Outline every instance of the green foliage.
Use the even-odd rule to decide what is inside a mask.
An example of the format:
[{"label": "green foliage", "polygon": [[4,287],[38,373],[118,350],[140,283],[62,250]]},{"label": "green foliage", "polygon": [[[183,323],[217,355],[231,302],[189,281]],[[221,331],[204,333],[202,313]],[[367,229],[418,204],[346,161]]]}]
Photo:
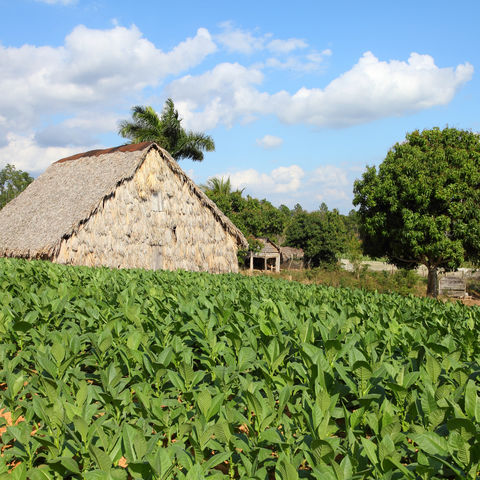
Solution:
[{"label": "green foliage", "polygon": [[412,268],[420,264],[426,265],[433,278],[429,294],[435,294],[437,269],[441,267],[449,270],[456,269],[466,259],[478,262],[480,254],[480,140],[479,134],[450,128],[441,129],[435,128],[431,130],[417,131],[407,134],[405,142],[394,145],[379,168],[368,167],[361,180],[356,181],[354,187],[354,204],[358,205],[365,250],[375,256],[386,255],[391,262],[399,266]]},{"label": "green foliage", "polygon": [[10,475],[14,478],[60,478],[259,479],[466,478],[475,478],[480,468],[479,310],[451,303],[445,305],[432,300],[305,285],[268,278],[177,272],[129,271],[67,267],[48,263],[0,259],[0,408],[12,413],[13,424],[0,437],[0,476],[6,476],[12,465],[21,462]]},{"label": "green foliage", "polygon": [[16,169],[12,164],[7,164],[0,172],[0,209],[4,207],[9,202],[25,189],[34,179],[26,172]]},{"label": "green foliage", "polygon": [[341,269],[334,265],[321,266],[323,267],[301,270],[286,270],[281,272],[277,277],[305,283],[313,283],[328,286],[350,288],[359,288],[370,292],[389,293],[396,293],[407,296],[412,295],[421,296],[426,284],[426,279],[420,276],[414,271],[410,270],[400,269],[392,273],[385,271],[378,272],[374,271],[370,271],[366,265],[361,266],[357,270],[352,272]]},{"label": "green foliage", "polygon": [[337,210],[329,211],[324,203],[318,211],[308,213],[298,203],[292,211],[286,205],[281,205],[277,208],[265,199],[261,200],[250,196],[244,197],[243,190],[232,191],[230,179],[216,178],[211,178],[203,187],[204,191],[244,234],[249,241],[249,251],[255,251],[260,245],[255,239],[261,237],[266,237],[277,243],[304,249],[306,257],[306,263],[311,266],[315,266],[335,263],[338,254],[345,253],[353,260],[361,257],[361,247],[358,232],[358,214],[353,209],[347,216],[339,214]]},{"label": "green foliage", "polygon": [[251,250],[256,246],[252,243],[256,237],[267,237],[277,240],[283,233],[290,216],[290,211],[287,207],[283,205],[278,209],[265,199],[261,200],[249,196],[243,197],[243,190],[238,190],[232,191],[231,186],[230,179],[212,178],[202,187],[204,191],[244,234],[248,238],[252,241]]},{"label": "green foliage", "polygon": [[243,203],[241,210],[232,214],[233,221],[255,237],[270,237],[275,238],[281,235],[285,228],[286,220],[283,212],[276,208],[268,201],[264,199],[262,200],[247,196]]},{"label": "green foliage", "polygon": [[322,204],[319,210],[310,213],[305,211],[300,211],[294,215],[289,225],[286,230],[286,236],[285,245],[303,249],[306,263],[311,266],[315,267],[324,264],[335,264],[337,261],[337,256],[344,251],[348,238],[346,232],[345,224],[337,210],[329,211],[326,205]]},{"label": "green foliage", "polygon": [[232,192],[231,183],[230,177],[226,178],[217,177],[213,177],[208,180],[206,184],[202,186],[202,190],[210,192],[213,195],[217,196],[221,198],[230,196]]},{"label": "green foliage", "polygon": [[132,121],[124,120],[119,123],[119,133],[122,137],[130,139],[132,143],[139,143],[147,141],[153,141],[157,143],[166,150],[177,160],[188,158],[195,161],[202,161],[204,157],[203,151],[215,151],[215,145],[212,137],[203,133],[187,131],[180,125],[182,121],[177,110],[175,109],[173,100],[170,98],[166,100],[164,109],[159,117],[152,107],[148,106],[134,106],[132,109]]}]

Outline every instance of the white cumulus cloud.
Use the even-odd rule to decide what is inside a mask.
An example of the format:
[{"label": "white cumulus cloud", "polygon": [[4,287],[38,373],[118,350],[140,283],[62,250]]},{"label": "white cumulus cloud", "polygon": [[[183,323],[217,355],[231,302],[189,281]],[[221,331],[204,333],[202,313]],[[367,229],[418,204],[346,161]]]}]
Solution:
[{"label": "white cumulus cloud", "polygon": [[242,29],[234,26],[233,21],[222,22],[220,26],[222,31],[214,37],[223,47],[230,52],[236,52],[246,54],[251,54],[257,51],[267,50],[275,54],[288,54],[295,50],[308,48],[308,44],[305,40],[297,38],[281,39],[273,38],[273,35],[269,33],[265,34],[256,34],[251,31]]},{"label": "white cumulus cloud", "polygon": [[215,51],[216,46],[207,30],[199,29],[194,37],[186,39],[168,52],[164,52],[144,37],[136,26],[128,28],[119,26],[105,30],[92,29],[79,25],[66,37],[64,45],[57,47],[24,45],[20,47],[5,47],[0,44],[0,91],[5,92],[0,97],[0,112],[8,119],[6,127],[12,130],[24,130],[36,125],[42,116],[59,113],[69,116],[70,112],[93,109],[103,110],[116,104],[126,96],[140,91],[147,86],[155,86],[169,74],[177,74],[200,63],[207,55]]},{"label": "white cumulus cloud", "polygon": [[[319,203],[324,202],[328,205],[326,206],[338,205],[340,201],[342,205],[346,203],[347,200],[350,205],[352,196],[350,192],[345,190],[337,187],[326,187],[319,190],[319,191],[315,196],[315,198]],[[333,208],[339,208],[334,206]]]},{"label": "white cumulus cloud", "polygon": [[253,120],[256,114],[268,110],[269,95],[258,91],[254,86],[262,83],[264,76],[260,69],[252,67],[246,67],[237,63],[221,63],[205,73],[198,76],[188,75],[174,81],[166,87],[167,94],[177,100],[175,104],[189,128],[206,130],[213,128],[220,123],[230,127],[237,121],[246,122]]},{"label": "white cumulus cloud", "polygon": [[27,171],[36,173],[40,173],[48,167],[52,163],[62,158],[70,156],[79,152],[94,149],[95,145],[82,146],[81,148],[75,147],[65,147],[53,146],[43,147],[38,145],[35,140],[33,134],[26,136],[10,133],[6,135],[7,142],[5,146],[0,146],[0,169],[8,163],[14,164],[16,168]]},{"label": "white cumulus cloud", "polygon": [[308,52],[300,56],[292,53],[301,50],[305,50],[309,45],[305,40],[297,38],[281,39],[273,38],[273,34],[266,34],[260,35],[253,32],[235,27],[232,22],[228,21],[221,24],[222,32],[214,37],[219,44],[228,51],[232,53],[241,53],[250,55],[256,52],[265,52],[273,56],[264,61],[264,65],[270,68],[295,71],[304,73],[318,70],[319,66],[323,61],[323,58],[331,54],[331,50],[325,50],[320,53],[314,50]]},{"label": "white cumulus cloud", "polygon": [[347,173],[345,169],[332,165],[324,165],[315,169],[309,176],[309,181],[312,183],[334,186],[344,186],[348,184]]},{"label": "white cumulus cloud", "polygon": [[263,82],[263,74],[259,68],[248,68],[238,64],[224,63],[199,76],[188,76],[172,82],[168,87],[168,91],[182,101],[182,112],[192,125],[208,125],[204,128],[212,128],[219,124],[230,126],[235,122],[252,120],[257,115],[273,114],[286,124],[308,124],[320,127],[345,127],[369,122],[381,118],[404,115],[450,102],[459,88],[471,79],[474,69],[470,63],[461,64],[456,67],[438,67],[431,56],[412,53],[407,61],[392,60],[382,61],[367,51],[352,68],[333,80],[324,88],[301,88],[294,95],[284,90],[273,94],[261,91],[258,86]]},{"label": "white cumulus cloud", "polygon": [[309,176],[309,184],[304,187],[311,192],[313,197],[319,202],[325,202],[329,205],[336,205],[340,202],[351,201],[352,189],[351,181],[348,178],[348,170],[332,165],[324,165],[315,169]]},{"label": "white cumulus cloud", "polygon": [[259,198],[267,198],[276,205],[285,204],[291,208],[298,203],[308,210],[317,209],[322,202],[326,203],[329,208],[337,208],[341,211],[347,213],[352,207],[352,196],[353,180],[358,174],[358,168],[354,166],[343,167],[335,165],[322,165],[312,170],[306,171],[297,164],[277,168],[269,172],[261,172],[254,168],[223,173],[215,176],[223,178],[230,178],[233,189],[244,189],[244,193]]},{"label": "white cumulus cloud", "polygon": [[222,178],[229,178],[234,189],[245,189],[258,195],[263,196],[269,194],[293,192],[297,191],[300,186],[304,173],[303,169],[297,165],[292,165],[287,167],[282,166],[275,169],[268,173],[261,173],[254,169],[250,169],[239,171],[219,174],[218,176]]},{"label": "white cumulus cloud", "polygon": [[263,137],[259,139],[256,140],[257,145],[265,149],[273,149],[278,147],[282,145],[283,143],[283,139],[279,137],[267,134]]},{"label": "white cumulus cloud", "polygon": [[276,69],[307,73],[317,71],[323,63],[324,55],[316,52],[313,52],[304,56],[289,56],[282,60],[275,57],[268,58],[265,62],[265,66]]},{"label": "white cumulus cloud", "polygon": [[268,42],[267,47],[270,51],[277,53],[289,53],[295,50],[300,49],[305,49],[308,45],[304,40],[295,38],[291,38],[286,40],[277,39],[271,40],[273,41]]},{"label": "white cumulus cloud", "polygon": [[279,118],[287,123],[307,123],[318,126],[343,127],[363,123],[384,117],[399,116],[431,107],[448,103],[463,84],[470,80],[473,74],[473,66],[467,63],[453,68],[438,68],[431,56],[412,53],[407,62],[395,60],[381,61],[370,52],[366,52],[352,69],[335,79],[324,89],[301,89],[291,96],[283,92],[277,95],[277,102],[286,102],[277,109]]},{"label": "white cumulus cloud", "polygon": [[92,116],[91,113],[86,112],[65,120],[59,124],[49,125],[40,129],[36,132],[34,137],[39,146],[75,146],[90,145],[98,143],[98,136],[99,132],[115,131],[118,123],[118,118],[116,114],[105,112],[100,115],[96,115]]},{"label": "white cumulus cloud", "polygon": [[218,42],[229,51],[247,54],[251,54],[255,51],[264,49],[265,42],[269,35],[256,36],[252,32],[235,27],[231,21],[221,23],[222,32],[216,35],[215,37]]}]

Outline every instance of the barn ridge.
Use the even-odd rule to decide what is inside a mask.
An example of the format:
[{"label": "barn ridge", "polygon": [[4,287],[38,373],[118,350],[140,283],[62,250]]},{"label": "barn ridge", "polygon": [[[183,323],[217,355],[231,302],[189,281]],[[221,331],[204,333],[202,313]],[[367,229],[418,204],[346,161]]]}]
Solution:
[{"label": "barn ridge", "polygon": [[116,152],[133,152],[143,150],[148,147],[152,145],[158,145],[154,142],[148,141],[134,144],[127,144],[116,147],[114,147],[103,149],[96,149],[66,157],[59,160],[53,163],[64,163],[69,161],[87,157],[99,156]]}]

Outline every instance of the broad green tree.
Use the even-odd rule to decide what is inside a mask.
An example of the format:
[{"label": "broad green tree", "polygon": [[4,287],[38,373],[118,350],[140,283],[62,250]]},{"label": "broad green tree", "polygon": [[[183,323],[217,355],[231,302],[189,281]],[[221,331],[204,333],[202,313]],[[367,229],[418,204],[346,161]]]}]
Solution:
[{"label": "broad green tree", "polygon": [[308,265],[314,267],[336,263],[338,255],[345,250],[347,238],[346,233],[346,229],[342,218],[337,210],[329,211],[326,205],[323,203],[318,211],[308,212],[298,208],[286,230],[286,245],[303,249],[305,261]]},{"label": "broad green tree", "polygon": [[134,106],[132,109],[132,120],[124,120],[120,122],[118,132],[122,137],[130,139],[132,143],[139,143],[147,141],[154,141],[169,152],[176,160],[187,158],[196,161],[202,161],[204,157],[203,151],[214,151],[215,145],[211,136],[198,132],[186,131],[181,124],[182,120],[178,112],[175,108],[173,99],[167,99],[163,110],[160,117],[151,106]]},{"label": "broad green tree", "polygon": [[359,216],[364,247],[367,253],[388,258],[396,266],[413,268],[423,263],[428,269],[428,281],[427,294],[434,297],[438,295],[438,269],[455,270],[466,259],[477,262],[480,256],[480,138],[478,134],[453,128],[434,129],[407,133],[405,142],[394,144],[379,168],[368,167],[361,180],[357,180],[354,185],[354,204],[359,206]]},{"label": "broad green tree", "polygon": [[33,180],[33,179],[28,173],[21,170],[17,170],[13,165],[7,164],[0,172],[0,210],[10,201],[25,189]]},{"label": "broad green tree", "polygon": [[285,228],[285,218],[281,211],[279,210],[266,199],[258,199],[247,195],[243,203],[242,208],[234,217],[240,223],[245,226],[246,230],[256,237],[267,237],[277,242],[280,235],[281,236]]}]

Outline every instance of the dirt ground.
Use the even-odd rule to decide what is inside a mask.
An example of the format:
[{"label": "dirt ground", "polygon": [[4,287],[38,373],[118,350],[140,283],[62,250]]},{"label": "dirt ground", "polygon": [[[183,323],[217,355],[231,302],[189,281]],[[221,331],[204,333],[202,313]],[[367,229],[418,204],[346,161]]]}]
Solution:
[{"label": "dirt ground", "polygon": [[470,293],[468,297],[464,298],[458,298],[448,297],[444,296],[438,298],[444,302],[459,302],[465,305],[470,306],[480,306],[480,295]]},{"label": "dirt ground", "polygon": [[460,300],[462,303],[469,306],[480,306],[480,298],[476,298],[471,297]]}]

